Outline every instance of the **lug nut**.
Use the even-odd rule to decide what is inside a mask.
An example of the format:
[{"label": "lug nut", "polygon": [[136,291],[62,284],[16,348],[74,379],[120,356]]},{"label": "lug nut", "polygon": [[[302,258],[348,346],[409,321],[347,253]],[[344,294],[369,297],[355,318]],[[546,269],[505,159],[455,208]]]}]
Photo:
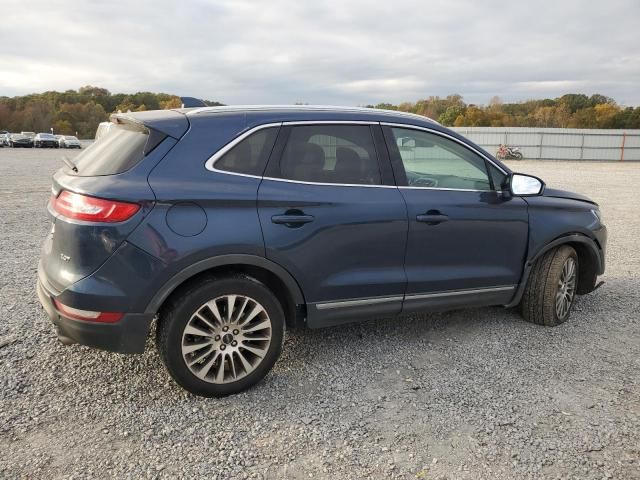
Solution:
[{"label": "lug nut", "polygon": [[234,341],[231,342],[231,345],[235,347],[236,345],[237,347],[238,342],[234,340]]},{"label": "lug nut", "polygon": [[233,333],[234,335],[238,335],[239,334],[239,330],[235,329],[234,328]]},{"label": "lug nut", "polygon": [[216,335],[214,339],[216,340],[214,341],[220,341],[221,337],[220,335]]},{"label": "lug nut", "polygon": [[228,326],[225,326],[221,329],[225,332],[228,331]]},{"label": "lug nut", "polygon": [[220,350],[223,350],[227,347],[225,346],[227,345],[223,344],[221,345],[220,346]]}]

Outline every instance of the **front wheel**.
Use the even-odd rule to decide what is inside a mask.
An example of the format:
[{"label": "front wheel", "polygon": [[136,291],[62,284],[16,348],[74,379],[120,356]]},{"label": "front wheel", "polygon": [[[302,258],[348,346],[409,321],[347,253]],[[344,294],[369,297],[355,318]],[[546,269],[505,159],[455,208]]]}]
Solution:
[{"label": "front wheel", "polygon": [[193,285],[171,301],[160,317],[156,342],[159,353],[170,374],[179,385],[194,394],[207,397],[219,397],[237,393],[247,389],[260,381],[271,369],[281,353],[284,338],[285,320],[283,310],[277,298],[263,283],[245,275],[236,275],[228,277],[205,279]]},{"label": "front wheel", "polygon": [[522,299],[520,307],[523,318],[527,321],[545,326],[555,326],[564,322],[568,319],[574,302],[577,289],[579,266],[578,257],[574,249],[567,245],[563,245],[546,253],[536,261],[530,274]]}]

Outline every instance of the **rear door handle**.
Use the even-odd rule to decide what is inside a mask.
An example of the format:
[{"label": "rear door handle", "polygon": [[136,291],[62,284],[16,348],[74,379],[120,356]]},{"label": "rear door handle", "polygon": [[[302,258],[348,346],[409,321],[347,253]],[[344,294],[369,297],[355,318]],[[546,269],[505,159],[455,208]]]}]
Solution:
[{"label": "rear door handle", "polygon": [[270,218],[274,224],[281,224],[287,226],[299,226],[314,221],[314,217],[312,215],[298,214],[285,214],[281,215],[275,215]]},{"label": "rear door handle", "polygon": [[416,221],[429,224],[427,225],[436,225],[440,223],[448,221],[449,217],[445,215],[438,213],[428,213],[424,214],[416,215]]}]

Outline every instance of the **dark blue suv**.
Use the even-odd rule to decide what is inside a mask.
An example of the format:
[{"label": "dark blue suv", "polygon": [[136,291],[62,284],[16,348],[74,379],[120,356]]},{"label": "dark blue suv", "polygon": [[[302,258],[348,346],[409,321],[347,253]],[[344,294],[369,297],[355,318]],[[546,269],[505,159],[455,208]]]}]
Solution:
[{"label": "dark blue suv", "polygon": [[52,223],[39,266],[38,294],[63,343],[78,343],[122,353],[141,353],[155,318],[157,348],[172,377],[187,390],[200,395],[219,396],[238,392],[260,381],[272,367],[282,350],[285,328],[330,326],[355,320],[426,311],[495,305],[519,308],[526,321],[553,326],[567,320],[576,295],[593,291],[605,267],[606,230],[597,204],[582,195],[549,189],[538,178],[514,173],[477,145],[425,117],[370,109],[325,107],[216,107],[115,115],[100,139],[55,174],[49,207]]}]

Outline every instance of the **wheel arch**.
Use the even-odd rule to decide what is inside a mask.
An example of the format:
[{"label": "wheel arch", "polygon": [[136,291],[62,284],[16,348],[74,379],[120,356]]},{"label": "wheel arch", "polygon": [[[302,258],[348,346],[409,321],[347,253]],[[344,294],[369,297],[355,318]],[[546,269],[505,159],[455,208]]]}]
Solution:
[{"label": "wheel arch", "polygon": [[292,275],[278,264],[259,256],[240,254],[231,254],[209,258],[196,262],[175,275],[163,285],[148,304],[145,313],[158,314],[173,294],[178,294],[182,289],[206,276],[215,275],[226,275],[236,273],[243,273],[253,277],[260,281],[270,288],[279,300],[284,310],[288,328],[293,328],[303,325],[306,315],[306,304],[302,290]]},{"label": "wheel arch", "polygon": [[579,233],[570,233],[556,238],[537,250],[527,261],[517,290],[511,302],[505,306],[509,308],[516,306],[520,301],[524,292],[531,270],[535,262],[543,255],[550,250],[562,245],[567,245],[571,246],[575,249],[578,256],[579,272],[577,294],[585,294],[594,290],[597,277],[604,269],[602,262],[602,257],[600,248],[596,241],[586,235]]}]

